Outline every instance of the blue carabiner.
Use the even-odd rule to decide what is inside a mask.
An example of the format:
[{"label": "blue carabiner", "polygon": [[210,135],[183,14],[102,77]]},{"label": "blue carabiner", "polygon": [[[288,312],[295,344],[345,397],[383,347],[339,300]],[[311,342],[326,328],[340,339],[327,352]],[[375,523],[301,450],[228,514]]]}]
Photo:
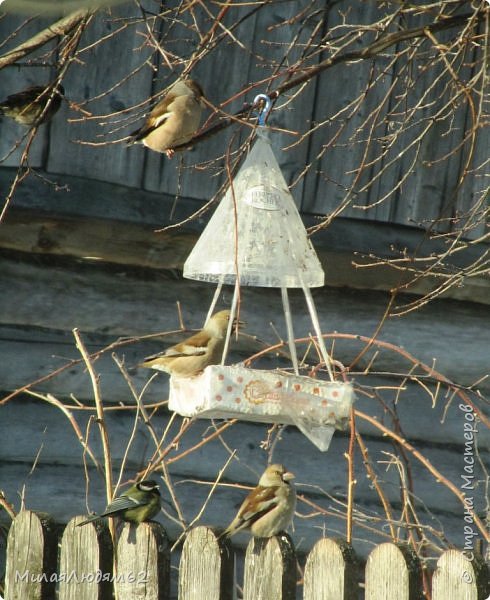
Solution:
[{"label": "blue carabiner", "polygon": [[265,94],[258,94],[254,99],[253,105],[255,106],[259,100],[264,100],[265,104],[264,108],[259,112],[257,112],[258,118],[258,125],[262,127],[265,126],[265,120],[269,113],[271,109],[272,103],[271,99]]}]

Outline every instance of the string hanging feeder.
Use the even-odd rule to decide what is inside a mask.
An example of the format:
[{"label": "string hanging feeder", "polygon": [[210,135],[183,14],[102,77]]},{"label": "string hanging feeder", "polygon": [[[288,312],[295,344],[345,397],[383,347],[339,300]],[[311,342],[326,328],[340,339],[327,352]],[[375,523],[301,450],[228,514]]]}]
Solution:
[{"label": "string hanging feeder", "polygon": [[[321,450],[327,450],[335,428],[343,429],[347,423],[354,396],[351,384],[335,381],[331,361],[325,346],[315,305],[310,288],[324,286],[324,273],[271,147],[265,123],[272,104],[268,96],[260,93],[254,100],[254,107],[263,102],[263,109],[259,110],[257,134],[254,144],[184,265],[184,277],[218,284],[207,317],[213,313],[223,285],[234,285],[231,313],[221,364],[207,367],[201,376],[186,379],[171,376],[170,384],[169,408],[182,415],[206,418],[237,418],[252,421],[294,424]],[[288,343],[294,374],[276,370],[264,370],[225,365],[236,312],[240,286],[274,287],[280,289],[287,331]],[[302,288],[321,356],[327,370],[330,382],[300,375],[288,292],[288,288]]]}]

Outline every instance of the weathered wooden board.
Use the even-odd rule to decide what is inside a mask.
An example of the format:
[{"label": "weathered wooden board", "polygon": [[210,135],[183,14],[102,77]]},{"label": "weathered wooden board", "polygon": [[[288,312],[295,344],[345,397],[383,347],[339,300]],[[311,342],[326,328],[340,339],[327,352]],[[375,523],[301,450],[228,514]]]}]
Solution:
[{"label": "weathered wooden board", "polygon": [[270,539],[264,539],[252,538],[248,544],[245,558],[244,573],[243,596],[244,600],[266,600],[273,597],[279,600],[294,600],[295,596],[295,559],[294,546],[288,536],[278,536]]},{"label": "weathered wooden board", "polygon": [[[4,100],[8,95],[14,94],[34,85],[47,85],[55,76],[55,72],[52,66],[52,58],[48,59],[48,54],[55,47],[54,43],[50,43],[33,52],[26,61],[32,65],[27,68],[20,68],[16,66],[9,66],[0,70],[0,101]],[[14,48],[50,24],[53,21],[49,18],[28,19],[25,15],[17,15],[11,14],[0,19],[0,38],[2,42],[0,53],[3,54]],[[2,167],[9,166],[17,166],[29,138],[29,129],[6,117],[0,117],[0,163]],[[29,152],[29,166],[34,167],[45,166],[46,148],[50,140],[52,122],[40,127]],[[60,117],[59,112],[56,118]]]},{"label": "weathered wooden board", "polygon": [[179,598],[186,600],[199,600],[204,597],[210,600],[232,600],[234,596],[234,557],[229,544],[223,540],[218,540],[216,534],[208,527],[196,527],[187,535],[182,548],[181,560],[179,566]]},{"label": "weathered wooden board", "polygon": [[[56,407],[19,398],[0,408],[0,423],[2,487],[10,500],[16,502],[16,495],[25,483],[25,500],[29,508],[45,511],[48,502],[50,512],[58,519],[66,520],[74,514],[84,512],[84,486],[83,449],[66,418]],[[214,431],[211,421],[200,420],[195,422],[176,448],[167,455],[177,497],[183,506],[186,519],[191,520],[199,511],[219,471],[229,459],[229,450],[235,450],[238,460],[232,460],[225,472],[222,481],[254,486],[268,456],[260,447],[267,434],[267,425],[240,423],[225,431],[217,438],[177,460],[178,456],[195,446]],[[326,523],[329,533],[342,534],[344,524],[331,511],[343,511],[347,483],[345,454],[349,441],[345,434],[336,433],[328,453],[323,455],[293,427],[288,427],[275,447],[273,459],[285,463],[297,476],[298,489],[317,504],[330,510]],[[417,459],[412,459],[412,475],[415,482],[416,505],[423,521],[437,530],[442,526],[450,528],[453,543],[461,545],[463,540],[463,506]],[[400,490],[397,466],[386,467],[394,448],[388,440],[375,440],[367,435],[366,442],[381,485],[397,516],[400,509]],[[462,444],[450,446],[441,441],[422,440],[415,445],[442,474],[459,487],[463,471]],[[225,526],[243,499],[244,491],[220,486],[213,497],[201,521],[208,524]],[[108,411],[106,418],[114,466],[120,466],[134,424],[134,413]],[[379,499],[364,469],[361,456],[356,454],[356,505],[365,516],[360,521],[382,515]],[[125,477],[132,477],[145,466],[153,451],[154,445],[144,425],[140,422],[129,451],[125,472]],[[295,537],[308,545],[316,538],[317,530],[312,525],[323,526],[326,517],[296,519]],[[100,510],[105,505],[104,488],[99,475],[90,467],[90,508]],[[167,428],[169,415],[161,408],[152,420],[158,436]],[[93,422],[88,440],[94,452],[101,462],[101,450],[97,429]],[[482,510],[486,492],[475,484],[475,489],[467,494],[473,495],[476,510]],[[82,432],[86,431],[89,416],[86,412],[72,411]],[[179,418],[171,427],[166,439],[170,441],[180,430]],[[300,503],[298,510],[303,515],[311,513],[313,509]],[[488,452],[481,450],[482,462],[488,462]],[[475,482],[482,475],[477,465],[474,472]],[[369,531],[362,531],[369,539],[373,539]],[[164,498],[170,499],[165,489]],[[32,468],[36,456],[36,467]]]},{"label": "weathered wooden board", "polygon": [[[328,213],[338,208],[344,200],[349,190],[358,190],[366,180],[367,172],[360,177],[360,184],[352,187],[357,175],[356,171],[365,151],[363,143],[353,141],[370,113],[380,101],[383,94],[389,87],[389,76],[386,77],[385,82],[369,90],[360,107],[356,109],[356,100],[362,96],[372,77],[372,65],[368,68],[364,62],[353,61],[348,63],[335,66],[319,76],[315,83],[317,87],[312,118],[314,125],[324,125],[310,136],[309,162],[313,162],[315,175],[307,178],[302,205],[303,212]],[[327,31],[338,31],[337,35],[345,34],[345,20],[338,6],[332,5],[327,8]],[[364,6],[356,16],[356,23],[369,24],[379,18],[381,10],[375,3]],[[347,208],[342,215],[356,218],[377,219],[373,211],[367,211],[351,208]],[[367,204],[367,196],[363,195],[354,197],[354,204],[361,205]],[[372,41],[370,33],[366,32],[359,44],[360,48]],[[327,47],[323,60],[336,51]],[[388,59],[381,59],[380,70],[387,67]],[[307,131],[310,127],[306,126],[302,129]]]},{"label": "weathered wooden board", "polygon": [[[14,208],[9,211],[0,229],[0,248],[47,255],[67,256],[154,269],[181,270],[198,237],[198,232],[188,229],[178,229],[165,232],[157,232],[149,225],[113,220],[75,216],[52,216],[27,210]],[[357,258],[355,252],[341,252],[332,250],[325,243],[324,236],[314,237],[318,246],[318,254],[325,272],[328,286],[367,289],[390,290],[410,279],[412,274],[403,275],[385,265],[369,269],[356,267]],[[452,288],[445,296],[463,300],[468,299],[486,304],[490,303],[490,280],[482,276],[470,278],[464,286]],[[413,294],[429,293],[441,281],[435,277],[418,279],[408,290]]]},{"label": "weathered wooden board", "polygon": [[[113,573],[113,550],[111,538],[108,530],[93,526],[85,527],[77,527],[83,522],[81,518],[69,520],[59,542],[59,572],[65,574],[78,573],[82,574],[97,573]],[[106,583],[99,586],[94,576],[91,581],[78,581],[73,578],[66,577],[66,581],[59,582],[59,600],[88,600],[95,597],[107,600],[111,597],[111,587]]]},{"label": "weathered wooden board", "polygon": [[[167,272],[151,272],[146,275],[125,267],[82,263],[55,264],[42,267],[35,264],[37,259],[20,262],[21,254],[1,262],[0,279],[1,288],[10,291],[0,297],[0,311],[3,323],[16,326],[40,327],[69,331],[76,327],[83,331],[118,336],[138,336],[178,329],[176,302],[181,302],[187,327],[201,327],[214,290],[212,285],[169,277]],[[436,359],[435,368],[460,384],[471,385],[488,373],[487,328],[490,311],[488,306],[448,301],[433,302],[420,310],[385,322],[380,338],[403,348],[429,365]],[[335,331],[370,336],[375,332],[384,313],[388,299],[384,293],[326,288],[313,290],[324,334]],[[244,288],[242,292],[242,316],[247,322],[247,333],[269,343],[275,343],[277,338],[269,324],[271,320],[285,340],[285,331],[278,290]],[[291,302],[295,323],[295,337],[307,336],[313,330],[301,291],[291,292]],[[347,364],[364,345],[336,343],[335,356]],[[377,367],[386,370],[401,368],[399,357],[385,350],[377,360]],[[231,291],[227,286],[220,300],[225,306],[231,302]],[[36,294],[32,293],[32,282],[36,282]]]},{"label": "weathered wooden board", "polygon": [[[73,364],[52,378],[34,384],[39,378],[49,376],[54,370],[64,366],[69,358],[78,359],[72,335],[53,332],[38,332],[38,338],[34,337],[32,330],[2,328],[0,345],[2,397],[8,396],[7,390],[14,390],[29,383],[34,391],[46,394],[50,393],[62,401],[68,399],[71,394],[81,401],[92,407],[93,389],[83,364]],[[460,445],[464,443],[464,414],[459,407],[461,400],[457,398],[449,399],[445,391],[440,388],[434,408],[430,396],[416,382],[406,382],[402,393],[397,397],[396,388],[401,382],[393,377],[355,376],[354,380],[357,391],[356,407],[361,411],[377,418],[388,427],[394,426],[380,402],[365,396],[379,386],[378,396],[388,406],[392,406],[396,399],[396,412],[407,438],[425,443]],[[109,407],[121,402],[134,406],[134,400],[126,382],[109,352],[96,361],[95,368],[100,375],[100,386],[103,400]],[[146,343],[117,348],[114,353],[124,361],[136,390],[143,390],[153,372],[135,367],[142,357],[159,350],[159,345]],[[146,403],[159,403],[168,399],[168,377],[164,374],[158,374],[145,390],[144,399]],[[379,429],[359,418],[357,426],[363,434],[377,437],[381,435]],[[3,415],[9,415],[9,410],[14,411],[7,419],[22,420],[22,413],[15,401],[0,409]],[[104,347],[101,337],[83,336],[89,351],[94,352]],[[482,425],[479,429],[479,445],[483,448],[490,448],[490,432]],[[270,361],[261,363],[261,368],[275,368],[277,363]],[[31,453],[30,436],[26,433],[29,444],[24,455],[28,457]],[[241,360],[244,356],[233,352],[231,359]],[[20,452],[21,442],[16,442],[16,452]],[[24,362],[24,368],[19,369],[19,361]],[[432,392],[436,392],[434,385],[428,385]]]},{"label": "weathered wooden board", "polygon": [[6,597],[15,600],[23,598],[50,598],[54,596],[55,583],[51,576],[56,572],[57,536],[56,527],[49,515],[39,515],[25,511],[14,523],[9,531],[8,542],[8,552],[6,570],[7,586],[5,592]]},{"label": "weathered wooden board", "polygon": [[[141,24],[124,26],[123,20],[135,16],[135,6],[125,3],[111,11],[102,11],[91,22],[83,36],[80,44],[81,52],[79,61],[74,61],[64,80],[67,98],[76,103],[83,103],[83,109],[88,111],[96,118],[84,119],[82,113],[71,110],[65,105],[63,111],[53,123],[52,138],[46,165],[49,172],[72,174],[139,187],[144,160],[144,153],[134,152],[122,142],[115,145],[85,145],[79,142],[99,143],[122,138],[137,127],[134,122],[130,124],[127,113],[120,114],[115,119],[114,113],[127,109],[151,97],[152,73],[151,65],[146,63],[150,58],[150,49],[143,44],[145,27]],[[94,46],[100,38],[106,41]]]},{"label": "weathered wooden board", "polygon": [[[149,43],[145,45],[146,25],[140,22],[141,11],[130,3],[96,15],[82,38],[80,58],[70,66],[64,81],[68,98],[76,103],[91,99],[87,107],[96,118],[73,123],[82,114],[64,105],[49,127],[40,132],[30,159],[31,166],[45,166],[50,172],[76,174],[204,201],[212,197],[224,180],[224,172],[212,177],[209,171],[193,166],[224,155],[230,139],[237,134],[235,126],[198,145],[195,152],[184,154],[186,168],[181,170],[178,159],[172,162],[141,147],[127,147],[121,143],[98,146],[81,145],[79,141],[103,143],[120,138],[139,125],[150,106],[141,106],[128,114],[116,114],[151,98],[179,74],[170,72],[161,53],[157,51],[153,57]],[[297,138],[286,133],[273,133],[273,144],[287,180],[291,182],[309,163],[312,171],[292,191],[305,212],[325,214],[336,208],[353,182],[354,172],[364,151],[362,143],[352,145],[352,135],[377,106],[396,110],[396,86],[390,99],[385,97],[396,74],[390,60],[393,55],[388,52],[383,58],[377,57],[375,68],[369,60],[342,64],[320,75],[299,94],[297,88],[279,101],[271,119],[271,125],[302,133],[326,119],[333,119],[308,141],[284,152],[279,152]],[[316,33],[317,38],[342,25],[344,8],[354,23],[368,24],[383,16],[383,8],[373,4],[368,7],[336,4],[326,8],[320,2],[305,21],[295,17],[299,8],[293,2],[275,2],[256,10],[244,6],[228,12],[223,22],[226,27],[243,18],[226,41],[197,61],[192,73],[202,84],[212,103],[218,105],[230,98],[235,100],[224,108],[232,112],[267,88],[260,85],[242,95],[247,87],[275,74],[276,69],[294,65],[319,18],[325,21]],[[415,160],[415,147],[399,165],[396,160],[369,193],[362,192],[353,199],[362,209],[349,209],[344,215],[357,218],[424,226],[445,207],[457,200],[458,211],[464,211],[477,201],[484,185],[483,178],[470,175],[459,192],[456,184],[466,157],[460,150],[442,166],[426,167],[424,162],[438,157],[457,144],[471,125],[463,108],[450,128],[445,121],[435,125]],[[209,31],[209,15],[197,9],[182,12],[178,21],[161,19],[156,34],[163,49],[188,59],[196,49],[200,39],[196,27]],[[10,88],[13,78],[22,84],[43,79],[32,76],[32,68],[8,67],[1,74],[2,88]],[[346,112],[334,116],[360,94],[373,78],[379,78],[345,128]],[[393,199],[368,210],[363,208],[379,199],[400,179],[400,169],[409,166],[410,175]],[[488,155],[488,136],[477,135],[471,169],[483,164]],[[0,140],[0,157],[6,154],[19,132],[4,120]],[[366,178],[379,172],[400,150],[398,143],[380,163],[366,171],[354,188],[361,190]],[[6,39],[18,24],[20,18],[9,15],[0,21],[0,39]],[[409,101],[416,103],[427,88],[423,73]],[[399,123],[390,121],[374,132],[376,137],[389,136]],[[27,37],[47,24],[35,18],[22,32]],[[323,146],[331,141],[338,127],[344,130],[333,146],[323,153]],[[364,158],[368,162],[379,149],[374,142]],[[419,130],[413,126],[403,141],[410,142]],[[325,54],[317,53],[310,63],[325,58],[330,49],[326,47]],[[424,102],[428,105],[440,91],[437,87]],[[214,175],[223,166],[219,160],[212,170]],[[438,34],[442,44],[451,32]],[[367,121],[361,136],[367,136],[370,125]],[[44,75],[51,66],[35,68]],[[434,79],[435,73],[429,69],[425,77]],[[372,34],[366,34],[362,43],[372,40]],[[13,156],[5,164],[14,165],[17,159]],[[473,236],[483,232],[482,227],[468,235]],[[105,38],[101,44],[93,45],[99,38]],[[395,70],[404,69],[403,60]],[[215,36],[224,35],[219,27]],[[147,2],[151,13],[153,2]],[[273,79],[272,87],[281,81]]]},{"label": "weathered wooden board", "polygon": [[15,209],[8,212],[7,217],[0,228],[0,247],[45,255],[70,256],[90,260],[96,260],[145,268],[182,270],[184,263],[197,239],[197,233],[190,230],[156,233],[154,227],[115,220],[86,218],[79,216],[55,217],[41,213],[36,214],[32,211]]},{"label": "weathered wooden board", "polygon": [[421,575],[420,565],[414,552],[410,551],[406,547],[398,548],[391,544],[382,544],[371,553],[366,564],[366,600],[389,600],[393,598],[416,600],[421,597],[419,584]]},{"label": "weathered wooden board", "polygon": [[[112,235],[105,242],[105,255],[110,261],[136,263],[141,260],[143,266],[171,268],[183,260],[186,249],[185,240],[191,242],[207,221],[208,214],[186,225],[186,229],[163,234],[153,234],[145,225],[160,228],[186,218],[200,206],[199,202],[181,198],[177,204],[171,221],[173,198],[116,185],[67,175],[51,176],[44,174],[56,185],[49,186],[35,176],[28,177],[19,187],[7,215],[6,226],[0,232],[0,246],[45,253],[72,253],[76,256],[99,256],[104,250],[104,236]],[[330,227],[315,234],[313,241],[326,272],[326,280],[329,285],[373,289],[392,289],[402,284],[406,275],[389,267],[359,268],[359,264],[372,263],[372,256],[399,258],[404,255],[442,255],[447,249],[443,240],[427,240],[423,233],[412,228],[348,219],[336,219]],[[452,287],[446,295],[457,299],[488,303],[490,282],[486,276],[465,278],[464,285]],[[452,256],[448,269],[459,269],[479,260],[483,260],[486,246],[482,244],[468,247]],[[407,290],[419,294],[428,292],[441,283],[441,278],[423,278]],[[0,190],[6,194],[16,173],[3,168],[0,172]],[[160,253],[167,240],[175,240],[175,252]],[[314,217],[304,216],[306,226],[318,223]],[[88,215],[93,221],[91,235],[86,234]],[[69,238],[61,229],[66,226],[70,230]],[[39,231],[39,219],[47,219]],[[146,239],[139,250],[136,242]],[[111,218],[112,223],[98,221]],[[11,229],[17,225],[22,226],[21,230]],[[41,211],[41,215],[33,214],[33,210]],[[134,243],[129,239],[134,235]]]},{"label": "weathered wooden board", "polygon": [[[286,64],[292,66],[299,63],[303,57],[304,50],[312,35],[316,34],[316,39],[320,38],[323,28],[315,30],[317,22],[309,17],[308,11],[301,20],[297,18],[298,4],[285,2],[275,4],[270,11],[261,11],[258,15],[254,39],[253,48],[259,60],[249,62],[248,81],[253,82],[262,80],[265,75],[273,76]],[[299,139],[301,133],[310,127],[313,116],[314,104],[318,99],[317,81],[310,81],[301,92],[301,100],[292,98],[299,90],[294,89],[284,96],[278,99],[267,122],[271,127],[285,130],[285,132],[277,131],[270,132],[271,145],[287,183],[292,184],[300,175],[311,156],[311,149],[307,143],[300,144],[291,149],[284,150]],[[305,178],[301,178],[291,191],[299,208],[305,195],[305,181],[316,176],[308,174]],[[285,81],[287,77],[272,79],[269,88],[273,89]],[[311,4],[311,11],[322,11],[324,7],[321,2]],[[309,66],[315,65],[321,58],[321,52],[308,61]],[[256,93],[267,93],[267,88],[257,87]],[[253,100],[254,92],[249,96]]]},{"label": "weathered wooden board", "polygon": [[358,565],[352,547],[344,542],[330,538],[322,538],[315,545],[309,554],[305,567],[304,576],[304,600],[315,600],[319,598],[326,600],[335,600],[339,598],[346,600],[356,600],[357,594]]}]

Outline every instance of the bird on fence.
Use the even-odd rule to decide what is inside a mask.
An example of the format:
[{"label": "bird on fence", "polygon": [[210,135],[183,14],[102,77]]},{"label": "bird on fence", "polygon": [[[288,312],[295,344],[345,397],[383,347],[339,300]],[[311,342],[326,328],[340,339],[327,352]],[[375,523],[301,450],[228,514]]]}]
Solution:
[{"label": "bird on fence", "polygon": [[199,127],[201,118],[202,110],[205,105],[203,101],[204,93],[201,87],[195,80],[177,80],[168,90],[164,97],[153,109],[142,127],[130,134],[129,144],[140,143],[154,151],[166,154],[169,159],[174,155],[173,147],[186,143],[191,139]]},{"label": "bird on fence", "polygon": [[153,480],[142,480],[129,488],[128,490],[112,501],[100,515],[93,515],[76,526],[81,526],[103,517],[118,517],[125,521],[139,524],[151,519],[159,512],[161,499],[157,483]]},{"label": "bird on fence", "polygon": [[48,122],[60,108],[61,102],[65,92],[63,86],[60,84],[54,87],[51,84],[47,86],[32,86],[22,91],[8,96],[4,101],[0,103],[0,114],[4,115],[13,119],[17,122],[28,127]]},{"label": "bird on fence", "polygon": [[[209,365],[218,364],[221,360],[224,347],[226,334],[231,314],[230,310],[223,310],[214,314],[207,322],[202,330],[183,341],[169,348],[163,352],[147,357],[139,366],[166,372],[179,377],[192,377],[198,375]],[[233,328],[243,323],[235,319]]]},{"label": "bird on fence", "polygon": [[289,482],[294,478],[294,474],[287,471],[283,465],[274,464],[267,467],[260,479],[258,485],[247,497],[241,506],[235,518],[220,537],[229,537],[242,530],[248,529],[256,537],[269,538],[285,530],[291,522],[294,514],[296,503],[296,494],[294,485]]}]

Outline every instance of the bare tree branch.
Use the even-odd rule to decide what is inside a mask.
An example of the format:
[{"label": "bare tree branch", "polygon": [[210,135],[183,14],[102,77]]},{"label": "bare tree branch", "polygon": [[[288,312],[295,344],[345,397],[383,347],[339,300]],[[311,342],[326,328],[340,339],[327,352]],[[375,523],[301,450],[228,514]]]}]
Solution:
[{"label": "bare tree branch", "polygon": [[14,49],[0,56],[0,69],[15,62],[39,48],[58,36],[65,35],[86,19],[87,19],[95,13],[91,10],[83,9],[74,12],[49,26],[25,42],[21,44]]}]

